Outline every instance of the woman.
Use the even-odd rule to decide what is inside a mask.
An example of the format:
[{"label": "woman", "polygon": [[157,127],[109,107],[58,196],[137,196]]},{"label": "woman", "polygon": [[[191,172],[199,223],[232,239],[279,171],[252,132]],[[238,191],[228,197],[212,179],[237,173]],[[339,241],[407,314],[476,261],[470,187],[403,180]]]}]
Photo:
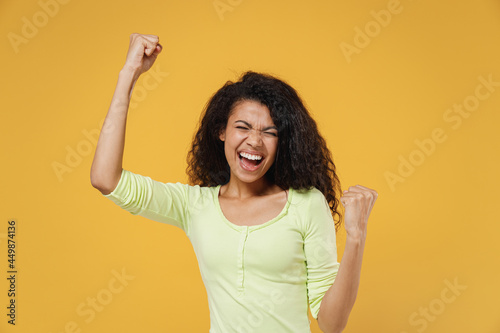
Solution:
[{"label": "woman", "polygon": [[[294,89],[284,82],[269,75],[248,71],[236,83],[228,82],[214,94],[208,103],[188,156],[188,172],[191,185],[178,183],[162,183],[122,168],[122,161],[127,111],[133,87],[139,76],[150,69],[162,49],[158,36],[132,34],[125,65],[121,71],[115,92],[99,138],[91,170],[91,184],[105,196],[129,212],[182,228],[192,243],[207,292],[210,312],[211,332],[310,332],[307,314],[308,305],[323,332],[341,332],[345,327],[357,293],[368,218],[377,196],[376,191],[359,185],[353,186],[340,195],[340,185],[330,153],[316,126]],[[337,261],[335,233],[340,225],[339,199],[345,208],[346,247],[341,265]],[[335,222],[332,215],[339,219]]]}]

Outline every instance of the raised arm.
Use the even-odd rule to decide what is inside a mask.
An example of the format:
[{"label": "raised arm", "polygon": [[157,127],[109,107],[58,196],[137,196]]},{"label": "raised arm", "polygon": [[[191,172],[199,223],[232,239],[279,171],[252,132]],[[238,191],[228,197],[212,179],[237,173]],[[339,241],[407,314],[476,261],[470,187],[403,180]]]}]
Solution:
[{"label": "raised arm", "polygon": [[90,175],[91,185],[104,194],[109,194],[114,190],[120,179],[122,169],[122,165],[125,137],[126,122],[129,105],[134,85],[141,74],[145,72],[151,68],[158,55],[161,51],[162,47],[159,43],[159,37],[154,35],[146,35],[134,33],[130,35],[130,43],[125,64],[119,73],[118,80],[110,106],[101,130],[92,165]]}]

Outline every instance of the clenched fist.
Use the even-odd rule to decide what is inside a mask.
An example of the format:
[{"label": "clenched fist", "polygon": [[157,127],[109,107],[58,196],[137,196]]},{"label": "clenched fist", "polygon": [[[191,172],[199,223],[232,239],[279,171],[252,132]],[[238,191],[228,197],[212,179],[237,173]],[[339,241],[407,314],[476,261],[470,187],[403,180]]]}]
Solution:
[{"label": "clenched fist", "polygon": [[159,44],[159,37],[155,35],[150,35],[134,33],[130,35],[130,42],[125,65],[124,68],[131,70],[137,77],[151,68],[162,48],[161,44]]},{"label": "clenched fist", "polygon": [[375,190],[359,185],[349,187],[349,189],[343,192],[343,196],[339,199],[345,208],[345,227],[347,235],[358,238],[366,236],[368,218],[378,196],[378,194]]}]

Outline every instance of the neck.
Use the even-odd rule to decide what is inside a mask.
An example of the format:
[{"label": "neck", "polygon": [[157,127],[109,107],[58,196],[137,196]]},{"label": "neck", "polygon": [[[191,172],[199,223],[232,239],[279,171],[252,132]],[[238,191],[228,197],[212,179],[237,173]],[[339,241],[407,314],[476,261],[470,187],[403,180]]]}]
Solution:
[{"label": "neck", "polygon": [[250,183],[243,182],[235,177],[231,176],[229,181],[220,192],[220,195],[240,200],[250,199],[253,197],[262,196],[274,193],[276,191],[277,185],[271,184],[263,177],[258,180],[254,182]]}]

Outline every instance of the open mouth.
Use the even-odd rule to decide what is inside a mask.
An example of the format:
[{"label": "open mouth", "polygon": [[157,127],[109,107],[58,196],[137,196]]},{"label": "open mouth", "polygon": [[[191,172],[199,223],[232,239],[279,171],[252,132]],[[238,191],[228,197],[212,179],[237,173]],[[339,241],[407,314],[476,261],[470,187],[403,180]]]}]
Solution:
[{"label": "open mouth", "polygon": [[251,171],[253,171],[257,169],[264,159],[264,157],[261,157],[261,159],[253,159],[242,156],[241,152],[239,155],[240,163],[244,169]]}]

